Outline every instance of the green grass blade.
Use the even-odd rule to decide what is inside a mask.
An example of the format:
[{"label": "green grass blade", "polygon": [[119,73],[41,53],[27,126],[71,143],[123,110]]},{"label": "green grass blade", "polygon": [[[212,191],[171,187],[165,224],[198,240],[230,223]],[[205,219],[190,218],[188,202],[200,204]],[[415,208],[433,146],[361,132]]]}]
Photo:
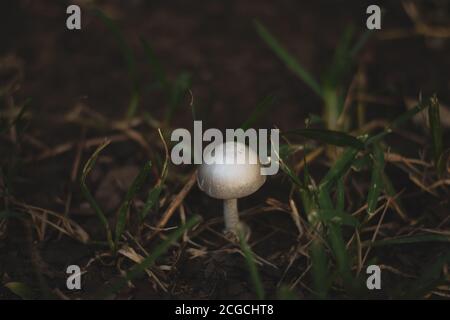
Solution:
[{"label": "green grass blade", "polygon": [[435,166],[437,170],[439,176],[442,176],[445,168],[445,164],[443,154],[443,134],[441,125],[440,114],[440,107],[439,102],[436,96],[433,96],[430,102],[430,106],[428,110],[429,120],[429,124],[431,132],[432,140],[432,147],[434,159]]},{"label": "green grass blade", "polygon": [[350,284],[351,282],[351,275],[350,262],[344,239],[343,239],[341,227],[334,223],[328,223],[328,236],[330,244],[336,259],[337,267],[338,265],[338,270],[343,280],[345,285]]},{"label": "green grass blade", "polygon": [[115,247],[117,248],[118,243],[123,232],[125,228],[127,215],[130,205],[132,200],[136,194],[140,189],[147,178],[150,172],[152,166],[151,162],[147,162],[136,177],[127,192],[124,200],[122,204],[119,209],[118,214],[115,232]]},{"label": "green grass blade", "polygon": [[334,210],[334,208],[332,200],[330,196],[329,191],[327,188],[319,188],[318,193],[318,202],[320,209],[325,210]]},{"label": "green grass blade", "polygon": [[[348,116],[342,114],[344,107],[344,102],[345,98],[343,92],[343,85],[347,80],[346,78],[353,67],[353,60],[350,52],[351,42],[353,35],[353,28],[348,27],[345,31],[339,42],[334,54],[333,60],[326,74],[325,74],[322,87],[323,97],[325,103],[324,118],[328,129],[335,130],[339,128],[346,128],[348,124]],[[342,118],[343,123],[339,123],[340,118]]]},{"label": "green grass blade", "polygon": [[343,237],[341,228],[338,223],[332,222],[336,217],[341,224],[345,215],[339,213],[340,216],[332,216],[332,214],[339,214],[334,210],[331,198],[326,188],[320,188],[318,198],[319,196],[319,204],[322,214],[329,217],[325,224],[327,228],[328,232],[328,238],[338,266],[339,273],[342,277],[346,285],[350,284],[351,278],[350,266],[350,262]]},{"label": "green grass blade", "polygon": [[166,74],[162,66],[153,49],[150,45],[145,39],[141,37],[140,39],[146,55],[149,64],[159,85],[165,89],[167,89],[169,85]]},{"label": "green grass blade", "polygon": [[10,291],[24,300],[31,300],[35,299],[35,295],[33,291],[29,286],[22,282],[9,282],[5,284],[4,283],[4,287],[8,288]]},{"label": "green grass blade", "polygon": [[242,130],[246,130],[256,123],[268,110],[270,107],[274,105],[276,98],[274,95],[270,94],[259,101],[257,105],[250,116],[241,126]]},{"label": "green grass blade", "polygon": [[337,182],[337,188],[336,195],[337,201],[336,208],[338,212],[343,212],[345,207],[345,192],[344,179],[338,179]]},{"label": "green grass blade", "polygon": [[329,189],[333,183],[334,183],[344,175],[350,167],[359,151],[353,148],[347,148],[341,156],[329,170],[325,176],[320,183],[319,189]]},{"label": "green grass blade", "polygon": [[260,300],[264,299],[265,294],[261,279],[254,259],[253,253],[241,231],[238,235],[239,236],[240,246],[245,258],[247,266],[248,267],[252,283],[254,287],[257,296]]},{"label": "green grass blade", "polygon": [[297,300],[299,299],[297,295],[289,287],[285,285],[282,285],[277,292],[277,298],[280,300]]},{"label": "green grass blade", "polygon": [[298,178],[293,170],[284,162],[280,162],[280,167],[287,175],[295,186],[297,191],[299,192],[304,210],[311,225],[315,225],[317,221],[317,217],[316,213],[317,205],[316,205],[313,193],[307,187],[308,184],[306,176],[308,175],[307,170],[307,166],[305,165],[304,173],[305,175],[305,181],[303,182]]},{"label": "green grass blade", "polygon": [[172,84],[169,96],[169,103],[168,108],[166,111],[165,119],[167,125],[170,122],[178,107],[179,107],[183,97],[189,88],[191,82],[190,78],[190,74],[186,73],[181,73],[177,78],[173,84]]},{"label": "green grass blade", "polygon": [[155,248],[149,256],[148,256],[140,263],[131,268],[128,272],[126,272],[125,276],[119,280],[109,285],[102,289],[98,296],[103,298],[107,298],[116,293],[120,291],[128,282],[140,277],[145,273],[145,270],[153,266],[156,260],[168,250],[172,244],[180,238],[185,232],[193,227],[198,224],[201,220],[201,216],[194,216],[188,220],[185,224],[172,233],[160,244]]},{"label": "green grass blade", "polygon": [[299,191],[302,202],[302,204],[304,211],[311,226],[316,227],[319,221],[317,212],[319,208],[318,209],[316,190],[312,190],[308,186],[312,186],[312,178],[309,173],[308,165],[305,160],[304,164],[303,175],[303,187],[299,188]]},{"label": "green grass blade", "polygon": [[279,288],[277,292],[277,296],[278,300],[298,300],[299,298],[295,292],[288,287],[290,286],[283,285]]},{"label": "green grass blade", "polygon": [[372,164],[372,160],[369,154],[365,154],[361,156],[356,158],[353,162],[352,165],[352,169],[357,172],[365,171],[369,169],[370,168]]},{"label": "green grass blade", "polygon": [[297,61],[277,40],[259,21],[255,20],[254,22],[255,28],[258,34],[262,39],[274,52],[286,65],[289,69],[303,81],[320,97],[322,97],[322,91],[320,85],[314,79],[309,72],[304,69]]},{"label": "green grass blade", "polygon": [[167,146],[161,131],[159,130],[160,137],[165,147],[165,160],[162,169],[160,178],[156,185],[149,191],[148,195],[143,208],[140,214],[140,218],[142,222],[145,218],[152,209],[159,204],[159,198],[163,188],[168,172],[168,168],[169,156]]},{"label": "green grass blade", "polygon": [[94,166],[98,156],[105,147],[109,145],[110,141],[106,141],[98,147],[88,160],[85,165],[83,169],[80,182],[81,190],[83,195],[89,203],[94,210],[96,214],[104,228],[106,232],[107,240],[111,250],[114,250],[114,243],[112,238],[112,234],[107,218],[91,193],[86,184],[86,178],[93,167]]},{"label": "green grass blade", "polygon": [[395,196],[399,193],[398,192],[394,187],[391,180],[385,172],[382,172],[382,180],[384,191],[388,196],[392,198],[392,201],[397,210],[399,210],[402,215],[405,215],[406,210],[405,210],[402,202],[400,198]]},{"label": "green grass blade", "polygon": [[354,217],[346,212],[338,210],[326,209],[320,209],[317,211],[319,219],[326,224],[330,223],[334,223],[338,225],[344,225],[348,226],[357,227],[359,226],[359,220]]},{"label": "green grass blade", "polygon": [[131,96],[127,110],[126,115],[128,119],[132,118],[135,114],[140,100],[140,93],[136,65],[134,55],[131,48],[127,43],[124,36],[116,22],[100,10],[101,9],[96,9],[95,11],[97,15],[103,22],[108,28],[113,35],[116,40],[118,44],[125,61],[127,65],[129,76],[132,83],[132,89]]},{"label": "green grass blade", "polygon": [[378,201],[378,197],[379,197],[383,188],[383,183],[384,161],[384,153],[382,149],[379,144],[374,144],[373,153],[373,157],[372,174],[371,181],[369,189],[367,201],[368,205],[367,211],[370,216],[375,212],[377,205]]},{"label": "green grass blade", "polygon": [[321,242],[316,238],[312,243],[310,247],[311,264],[314,289],[316,294],[319,299],[326,299],[330,286],[331,282],[329,277],[328,266],[328,259],[323,246]]},{"label": "green grass blade", "polygon": [[322,142],[328,144],[345,147],[350,147],[361,150],[365,148],[364,143],[355,137],[340,131],[329,130],[319,129],[293,129],[295,130],[290,130],[283,133],[284,135],[293,134],[299,135],[304,137]]},{"label": "green grass blade", "polygon": [[342,95],[338,93],[338,88],[327,85],[323,89],[324,109],[323,116],[327,129],[331,130],[335,130],[340,128],[338,121],[340,117],[343,106],[344,101]]},{"label": "green grass blade", "polygon": [[[324,83],[323,87],[331,88],[335,89],[341,86],[345,76],[350,70],[352,66],[351,45],[351,41],[353,37],[353,27],[348,27],[343,34],[339,42],[334,54],[333,60],[329,69],[325,77]],[[341,110],[338,110],[338,115],[339,115]]]},{"label": "green grass blade", "polygon": [[131,119],[135,115],[139,105],[140,98],[140,94],[138,90],[134,89],[133,88],[130,100],[128,106],[126,115],[127,119]]},{"label": "green grass blade", "polygon": [[432,100],[428,99],[425,101],[420,101],[419,104],[402,114],[392,121],[390,125],[386,127],[383,131],[372,135],[367,138],[364,143],[366,147],[375,143],[380,142],[383,138],[391,133],[393,128],[397,128],[404,124],[412,118],[417,114],[421,112],[425,109],[430,106]]},{"label": "green grass blade", "polygon": [[419,104],[412,108],[407,111],[401,115],[399,116],[392,122],[390,127],[393,128],[398,127],[402,125],[408,121],[417,114],[424,110],[425,109],[430,106],[430,99],[428,99],[424,101],[420,101]]},{"label": "green grass blade", "polygon": [[162,184],[157,184],[156,186],[149,191],[148,195],[143,208],[140,214],[140,219],[143,221],[150,211],[158,205],[161,192],[162,192]]},{"label": "green grass blade", "polygon": [[280,168],[283,169],[281,170],[287,174],[287,175],[291,180],[297,187],[304,188],[304,184],[302,182],[295,173],[284,161],[280,161]]},{"label": "green grass blade", "polygon": [[381,140],[392,132],[392,129],[388,128],[387,127],[384,131],[374,134],[370,135],[365,141],[364,143],[366,147],[367,147],[375,143],[377,143],[381,141]]},{"label": "green grass blade", "polygon": [[357,57],[356,56],[364,46],[372,35],[373,35],[374,31],[374,30],[367,29],[361,36],[357,42],[353,46],[351,49],[350,53],[353,58]]}]

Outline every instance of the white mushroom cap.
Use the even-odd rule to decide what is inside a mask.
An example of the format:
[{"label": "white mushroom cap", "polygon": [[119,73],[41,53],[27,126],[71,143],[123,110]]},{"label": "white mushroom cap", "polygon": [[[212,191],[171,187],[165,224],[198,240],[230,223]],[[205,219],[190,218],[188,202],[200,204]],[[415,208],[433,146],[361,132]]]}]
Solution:
[{"label": "white mushroom cap", "polygon": [[[258,190],[264,183],[266,179],[265,175],[262,175],[260,171],[261,168],[257,154],[254,150],[239,142],[226,142],[215,147],[214,151],[214,155],[205,155],[204,162],[199,169],[197,179],[199,188],[213,198],[222,199],[235,199],[247,196]],[[214,159],[218,160],[223,153],[223,161],[217,161],[214,164]]]}]

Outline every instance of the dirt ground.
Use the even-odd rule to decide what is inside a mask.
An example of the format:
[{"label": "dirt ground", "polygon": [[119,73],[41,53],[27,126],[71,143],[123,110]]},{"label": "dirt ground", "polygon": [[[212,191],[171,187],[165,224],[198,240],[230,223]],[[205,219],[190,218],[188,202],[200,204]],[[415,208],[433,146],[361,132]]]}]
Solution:
[{"label": "dirt ground", "polygon": [[[84,164],[103,138],[108,137],[113,141],[102,153],[87,180],[90,189],[112,224],[126,191],[144,163],[149,160],[157,164],[152,170],[152,175],[133,202],[132,208],[141,208],[147,192],[158,180],[164,152],[156,130],[149,125],[144,113],[155,119],[163,119],[168,103],[163,94],[150,86],[156,79],[141,44],[141,36],[150,43],[171,81],[184,72],[190,75],[190,94],[183,94],[179,108],[170,124],[172,128],[192,126],[191,98],[196,106],[196,116],[212,128],[237,128],[248,118],[262,97],[272,94],[277,97],[275,104],[259,122],[257,127],[287,130],[303,127],[309,115],[322,115],[323,102],[279,60],[256,33],[253,20],[260,20],[296,58],[317,78],[324,74],[346,26],[352,25],[358,35],[365,31],[366,7],[371,1],[316,0],[312,1],[169,1],[70,1],[82,7],[82,30],[72,31],[65,29],[67,1],[17,0],[0,3],[0,83],[2,88],[13,81],[14,85],[2,98],[0,112],[7,112],[9,104],[19,104],[30,98],[26,129],[19,139],[9,132],[0,134],[0,152],[3,167],[11,163],[11,155],[17,155],[11,197],[3,196],[0,207],[32,212],[31,219],[10,219],[0,227],[0,299],[19,298],[2,284],[19,281],[30,288],[35,298],[92,298],[102,286],[116,278],[136,262],[124,255],[114,256],[104,246],[93,243],[85,244],[42,222],[39,217],[49,218],[52,211],[75,221],[95,241],[105,241],[105,232],[79,188],[79,177]],[[221,203],[206,196],[194,184],[167,224],[167,228],[179,225],[181,219],[197,214],[202,215],[201,232],[193,232],[162,256],[151,270],[152,275],[125,288],[115,297],[125,299],[246,299],[255,297],[244,259],[222,234]],[[367,119],[392,119],[406,110],[405,100],[436,93],[442,104],[450,104],[450,42],[448,37],[434,37],[400,30],[414,30],[414,23],[405,11],[401,1],[385,1],[382,30],[371,37],[357,57],[356,69],[364,73],[367,91]],[[281,285],[289,285],[298,298],[311,298],[310,275],[303,276],[309,264],[305,250],[307,243],[301,239],[289,213],[291,186],[283,174],[273,177],[254,195],[239,201],[244,220],[251,228],[250,246],[260,260],[259,269],[267,297],[276,298]],[[391,165],[386,168],[402,198],[409,219],[402,221],[392,209],[388,211],[381,237],[394,236],[411,227],[426,228],[438,225],[448,235],[448,189],[434,193],[425,191],[412,182],[407,170],[400,166]],[[387,267],[382,279],[386,286],[381,292],[369,293],[370,298],[389,297],[402,284],[417,276],[422,268],[448,248],[448,243],[440,242],[373,248],[368,258]],[[170,166],[159,209],[152,210],[142,229],[130,218],[126,244],[141,255],[152,250],[169,232],[146,238],[188,180],[194,168]],[[131,133],[114,125],[123,120],[133,89],[127,66],[115,37],[93,10],[94,5],[116,21],[134,54],[141,94],[138,109],[139,118]],[[388,140],[396,151],[406,157],[420,158],[429,138],[426,126],[412,122],[398,135]],[[450,3],[446,1],[417,1],[423,21],[446,26],[450,23]],[[66,288],[66,267],[74,263],[83,269],[83,290],[71,291]],[[368,190],[363,181],[370,179],[370,172],[361,172],[348,193],[356,199],[351,205],[355,211],[361,203],[357,190]],[[321,158],[308,169],[319,178],[328,164],[326,158]],[[345,298],[350,296],[336,288],[331,297]]]}]

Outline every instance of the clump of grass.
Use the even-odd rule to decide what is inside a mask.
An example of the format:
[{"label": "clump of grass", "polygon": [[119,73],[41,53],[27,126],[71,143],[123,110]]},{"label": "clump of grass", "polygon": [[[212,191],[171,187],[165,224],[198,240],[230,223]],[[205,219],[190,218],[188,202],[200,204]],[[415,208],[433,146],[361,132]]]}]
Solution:
[{"label": "clump of grass", "polygon": [[[185,72],[178,74],[174,81],[170,81],[161,63],[157,57],[153,49],[148,41],[141,37],[140,40],[145,54],[156,82],[150,86],[153,89],[161,89],[165,94],[167,101],[166,115],[163,124],[168,125],[172,119],[176,111],[181,104],[183,97],[190,87],[191,77],[189,73]],[[108,28],[113,35],[117,42],[123,57],[126,63],[131,84],[131,94],[126,113],[126,119],[129,120],[136,116],[141,99],[142,92],[146,88],[140,84],[139,75],[137,71],[137,63],[132,49],[128,44],[120,28],[116,22],[100,10],[96,8],[95,12]]]},{"label": "clump of grass", "polygon": [[119,280],[107,285],[99,291],[96,295],[99,298],[108,298],[117,293],[124,287],[126,286],[128,282],[136,279],[142,276],[145,272],[145,270],[151,268],[159,257],[166,253],[170,246],[178,240],[184,233],[192,228],[200,222],[201,220],[200,216],[193,216],[183,225],[171,234],[153,250],[151,254],[144,259],[141,263],[137,264],[125,273],[125,276]]},{"label": "clump of grass", "polygon": [[[114,240],[112,233],[111,228],[105,214],[91,193],[86,184],[86,178],[93,167],[100,153],[109,145],[110,141],[106,141],[98,147],[87,161],[83,169],[80,181],[80,184],[83,195],[88,201],[92,208],[93,208],[105,230],[108,243],[111,251],[115,252],[118,248],[121,237],[126,227],[127,217],[131,203],[133,199],[139,191],[146,180],[148,179],[152,166],[151,162],[146,163],[135,178],[127,192],[123,201],[118,210],[117,220],[115,226]],[[166,154],[166,159],[162,171],[161,178],[154,187],[150,189],[148,196],[143,208],[139,213],[139,221],[142,223],[145,218],[158,202],[168,170],[168,152],[167,147],[162,136],[161,131],[159,131],[160,136],[165,146]]]},{"label": "clump of grass", "polygon": [[[355,240],[355,234],[359,235],[374,215],[380,211],[379,204],[381,197],[384,193],[388,200],[383,207],[387,208],[396,195],[389,178],[384,170],[385,164],[384,138],[409,120],[416,114],[428,108],[430,115],[436,110],[429,111],[437,106],[435,96],[421,101],[416,107],[395,119],[379,133],[369,134],[369,133],[354,137],[342,132],[332,130],[312,129],[291,130],[283,133],[286,138],[297,135],[323,143],[345,148],[317,185],[310,174],[306,162],[304,166],[304,177],[303,181],[299,178],[294,170],[289,167],[287,158],[281,161],[281,168],[291,180],[302,201],[305,214],[308,218],[310,232],[312,240],[309,248],[311,263],[311,276],[313,281],[315,297],[324,298],[329,296],[332,285],[342,284],[347,294],[361,294],[362,282],[358,274],[353,272],[354,257],[358,257],[358,246],[348,245]],[[357,218],[346,211],[345,200],[346,187],[344,181],[345,177],[351,175],[352,167],[365,168],[371,172],[371,177],[366,200],[366,214]],[[359,259],[357,269],[361,269],[371,246],[375,246],[436,241],[450,242],[448,236],[436,235],[414,235],[403,238],[398,238],[375,241],[376,232],[371,241],[367,244],[368,248],[364,258]],[[438,115],[434,114],[434,127],[435,133],[432,137],[435,150],[441,150],[439,139],[440,134],[437,128]],[[348,243],[344,230],[354,229],[354,234]],[[432,279],[442,279],[436,276]],[[425,286],[419,284],[418,288]]]}]

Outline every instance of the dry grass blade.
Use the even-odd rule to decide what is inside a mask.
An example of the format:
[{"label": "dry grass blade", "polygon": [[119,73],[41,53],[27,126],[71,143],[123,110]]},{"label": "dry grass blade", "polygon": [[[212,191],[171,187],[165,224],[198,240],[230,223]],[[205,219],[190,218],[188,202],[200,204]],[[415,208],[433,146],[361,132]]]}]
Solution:
[{"label": "dry grass blade", "polygon": [[[144,257],[140,255],[132,248],[128,246],[125,246],[118,250],[118,253],[126,257],[134,262],[138,264],[143,262],[144,261]],[[163,284],[159,278],[148,268],[145,271],[149,277],[155,280],[155,281],[161,289],[165,292],[167,292],[167,285]]]},{"label": "dry grass blade", "polygon": [[[156,226],[157,229],[161,229],[164,228],[167,223],[172,216],[183,201],[194,185],[196,181],[197,173],[197,171],[194,171],[194,172],[190,177],[184,186],[181,190],[175,197],[158,222]],[[152,238],[157,234],[155,234],[150,238]]]},{"label": "dry grass blade", "polygon": [[195,216],[188,220],[186,224],[182,226],[175,231],[165,240],[154,249],[151,254],[147,257],[140,263],[131,268],[127,273],[126,271],[125,277],[116,282],[110,284],[103,288],[98,292],[98,296],[103,297],[109,297],[113,294],[115,294],[121,290],[128,282],[133,280],[138,277],[140,277],[145,270],[153,266],[157,258],[166,252],[174,242],[180,238],[186,230],[190,229],[199,223],[202,219],[198,216]]},{"label": "dry grass blade", "polygon": [[[75,222],[69,218],[62,214],[57,213],[50,210],[41,208],[23,203],[17,202],[13,202],[19,211],[29,214],[34,218],[37,219],[43,223],[47,224],[55,229],[68,236],[83,243],[89,243],[89,236],[87,232],[79,225]],[[57,220],[56,222],[52,222],[48,216],[50,216]]]}]

